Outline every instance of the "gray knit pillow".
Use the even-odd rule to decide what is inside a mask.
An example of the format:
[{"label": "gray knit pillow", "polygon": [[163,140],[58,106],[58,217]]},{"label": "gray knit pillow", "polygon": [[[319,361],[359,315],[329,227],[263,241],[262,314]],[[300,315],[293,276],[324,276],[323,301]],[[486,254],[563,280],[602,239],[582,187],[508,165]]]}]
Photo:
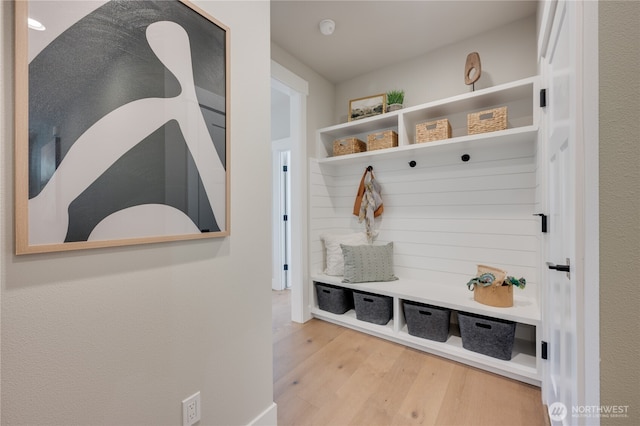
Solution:
[{"label": "gray knit pillow", "polygon": [[342,251],[344,256],[344,277],[343,282],[348,283],[370,282],[391,281],[399,279],[394,275],[393,260],[393,243],[391,242],[385,245],[368,245],[350,246],[341,244]]}]

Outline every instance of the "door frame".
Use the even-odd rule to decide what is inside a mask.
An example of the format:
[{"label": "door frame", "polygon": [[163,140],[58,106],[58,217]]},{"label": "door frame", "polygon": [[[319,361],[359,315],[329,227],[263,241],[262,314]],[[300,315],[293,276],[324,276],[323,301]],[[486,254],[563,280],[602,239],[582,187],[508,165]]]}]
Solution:
[{"label": "door frame", "polygon": [[[581,2],[578,10],[582,10],[582,19],[578,21],[582,26],[581,31],[584,49],[582,57],[582,99],[580,103],[584,120],[581,127],[583,144],[583,180],[585,188],[583,196],[584,216],[583,220],[584,230],[583,253],[584,301],[583,320],[585,333],[584,337],[585,389],[584,401],[587,406],[600,406],[600,314],[599,287],[600,279],[599,230],[599,116],[598,7],[598,2]],[[591,312],[590,307],[596,307]]]},{"label": "door frame", "polygon": [[292,322],[304,322],[310,319],[309,301],[307,285],[308,269],[307,230],[307,218],[308,212],[307,189],[307,98],[309,93],[308,82],[293,73],[272,59],[271,64],[271,77],[290,89],[290,98],[292,115],[297,115],[291,119],[291,165],[290,169],[291,189],[291,260],[290,269]]}]

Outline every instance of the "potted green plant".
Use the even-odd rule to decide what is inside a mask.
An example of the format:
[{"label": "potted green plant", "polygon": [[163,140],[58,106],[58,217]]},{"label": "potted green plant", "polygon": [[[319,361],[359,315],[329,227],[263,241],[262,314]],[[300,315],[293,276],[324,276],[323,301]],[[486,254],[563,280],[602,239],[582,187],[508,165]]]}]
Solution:
[{"label": "potted green plant", "polygon": [[403,108],[404,94],[405,94],[404,90],[392,90],[386,93],[387,101],[387,112],[398,110]]}]

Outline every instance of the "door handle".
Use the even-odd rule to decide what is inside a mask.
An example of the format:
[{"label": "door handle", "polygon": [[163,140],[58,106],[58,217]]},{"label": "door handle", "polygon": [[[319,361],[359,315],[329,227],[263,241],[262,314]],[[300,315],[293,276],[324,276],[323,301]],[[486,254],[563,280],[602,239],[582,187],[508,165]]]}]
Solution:
[{"label": "door handle", "polygon": [[550,264],[548,265],[549,269],[566,272],[570,272],[570,265],[558,265]]},{"label": "door handle", "polygon": [[546,262],[547,265],[550,270],[556,270],[562,272],[566,272],[568,278],[570,279],[570,274],[571,270],[570,263],[570,259],[566,257],[566,265],[557,265],[551,262]]}]

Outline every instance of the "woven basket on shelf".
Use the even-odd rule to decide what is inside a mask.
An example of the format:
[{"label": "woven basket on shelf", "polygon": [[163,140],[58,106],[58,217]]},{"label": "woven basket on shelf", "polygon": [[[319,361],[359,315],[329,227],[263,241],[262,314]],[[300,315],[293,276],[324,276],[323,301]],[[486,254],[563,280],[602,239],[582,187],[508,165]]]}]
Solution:
[{"label": "woven basket on shelf", "polygon": [[367,138],[367,150],[369,151],[387,148],[396,147],[398,146],[398,137],[397,133],[391,130],[388,130],[375,133],[369,134]]},{"label": "woven basket on shelf", "polygon": [[443,119],[439,120],[416,124],[416,143],[420,143],[429,142],[446,139],[451,137],[451,126],[448,119]]},{"label": "woven basket on shelf", "polygon": [[467,126],[469,135],[477,134],[502,130],[507,129],[507,106],[492,109],[468,114]]},{"label": "woven basket on shelf", "polygon": [[333,141],[333,155],[337,156],[355,153],[363,152],[367,150],[366,143],[354,137],[350,137],[348,138],[338,139]]}]

